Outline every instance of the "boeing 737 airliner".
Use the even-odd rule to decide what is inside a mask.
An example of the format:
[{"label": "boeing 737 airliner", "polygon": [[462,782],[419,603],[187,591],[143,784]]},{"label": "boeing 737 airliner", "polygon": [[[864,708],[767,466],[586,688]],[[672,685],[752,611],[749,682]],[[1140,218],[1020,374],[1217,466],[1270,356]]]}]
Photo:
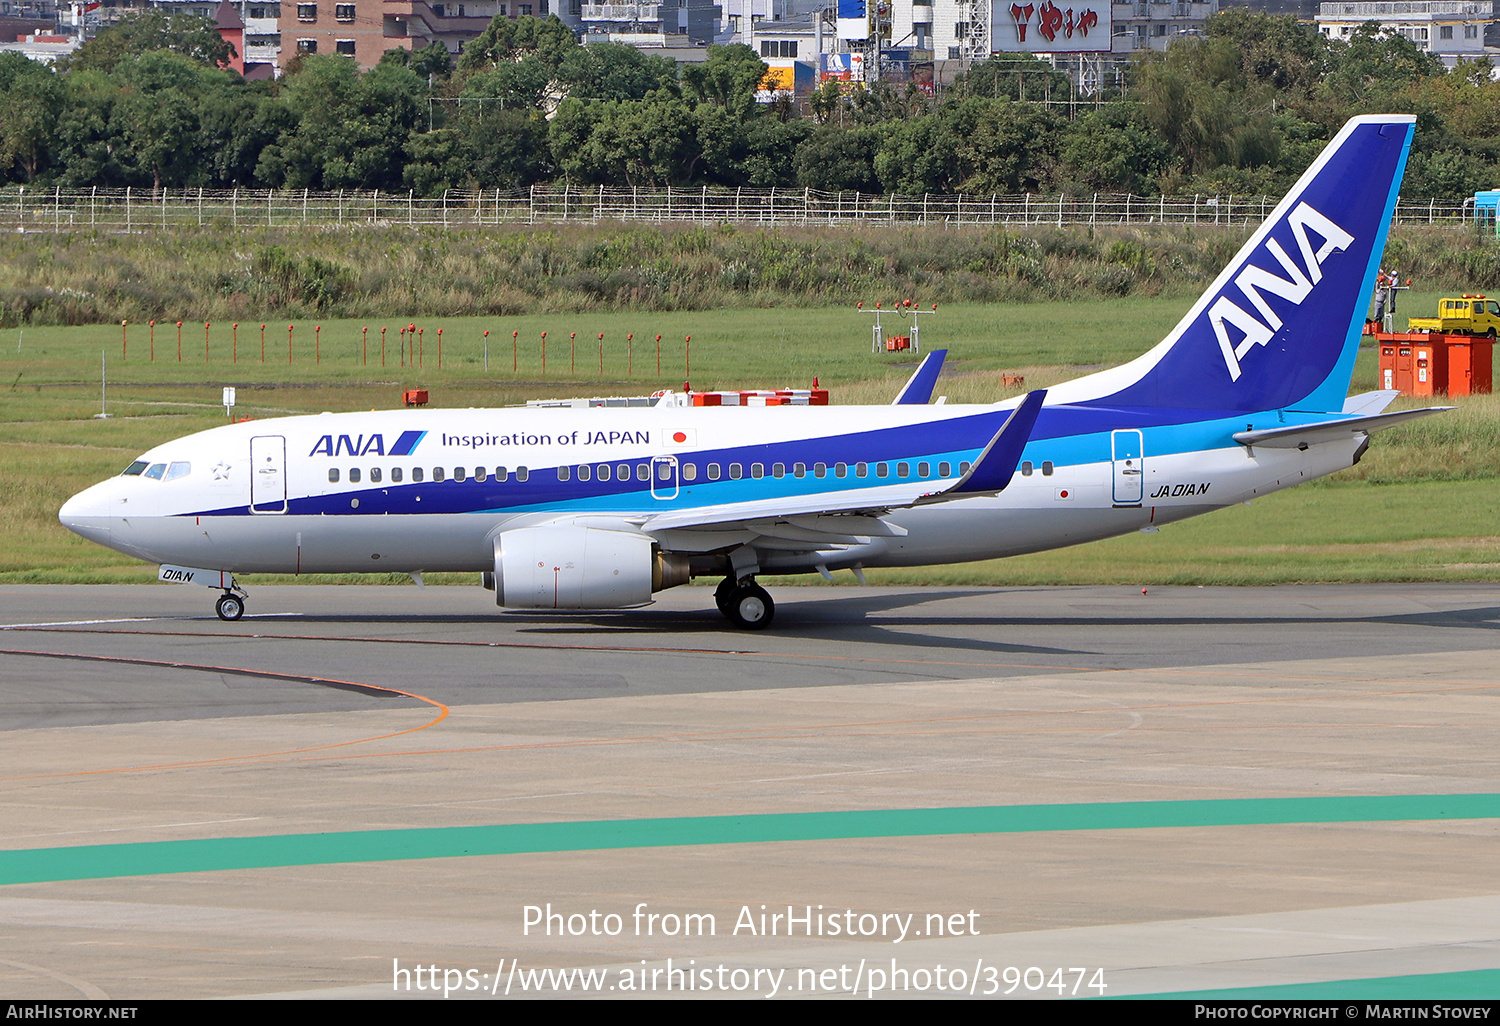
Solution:
[{"label": "boeing 737 airliner", "polygon": [[992,406],[927,405],[934,368],[924,367],[891,407],[692,408],[670,394],[652,408],[420,410],[303,416],[228,425],[161,445],[63,505],[60,522],[88,539],[162,566],[162,580],[196,581],[220,589],[218,616],[236,621],[245,608],[235,573],[478,571],[501,607],[619,609],[646,604],[654,592],[705,574],[724,577],[714,596],[721,611],[740,627],[765,628],[775,608],[756,575],[967,561],[1039,551],[1153,527],[1251,499],[1349,467],[1365,452],[1371,431],[1436,409],[1383,413],[1393,391],[1346,397],[1362,328],[1414,129],[1413,116],[1360,116],[1346,125],[1164,341],[1128,364]]}]

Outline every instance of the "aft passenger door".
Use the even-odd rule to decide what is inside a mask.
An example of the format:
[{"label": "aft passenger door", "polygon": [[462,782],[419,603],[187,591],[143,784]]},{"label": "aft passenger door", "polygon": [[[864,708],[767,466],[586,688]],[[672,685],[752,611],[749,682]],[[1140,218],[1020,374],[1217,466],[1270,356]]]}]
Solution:
[{"label": "aft passenger door", "polygon": [[1142,504],[1144,491],[1143,442],[1142,431],[1135,429],[1117,430],[1112,433],[1113,505],[1118,506],[1138,506]]},{"label": "aft passenger door", "polygon": [[285,514],[287,507],[286,458],[285,438],[281,436],[254,436],[250,442],[251,467],[250,506],[252,513],[263,514]]}]

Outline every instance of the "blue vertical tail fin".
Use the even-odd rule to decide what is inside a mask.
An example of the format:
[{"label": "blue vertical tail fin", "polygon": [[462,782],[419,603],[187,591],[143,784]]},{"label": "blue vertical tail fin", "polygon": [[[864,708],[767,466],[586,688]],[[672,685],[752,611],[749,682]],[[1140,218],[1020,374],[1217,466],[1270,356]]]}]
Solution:
[{"label": "blue vertical tail fin", "polygon": [[1286,409],[1332,412],[1342,409],[1414,129],[1414,116],[1372,115],[1350,119],[1172,332],[1150,353],[1121,367],[1053,388],[1051,401],[1143,407],[1172,407],[1227,411]]}]

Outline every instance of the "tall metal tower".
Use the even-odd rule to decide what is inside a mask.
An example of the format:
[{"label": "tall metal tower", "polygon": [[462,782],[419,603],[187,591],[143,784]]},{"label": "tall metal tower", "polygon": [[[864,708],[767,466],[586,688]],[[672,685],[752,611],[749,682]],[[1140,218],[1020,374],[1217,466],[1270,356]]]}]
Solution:
[{"label": "tall metal tower", "polygon": [[960,50],[963,66],[966,70],[975,63],[989,59],[991,55],[991,30],[992,8],[991,0],[959,0],[959,12],[967,20],[968,34],[960,42]]}]

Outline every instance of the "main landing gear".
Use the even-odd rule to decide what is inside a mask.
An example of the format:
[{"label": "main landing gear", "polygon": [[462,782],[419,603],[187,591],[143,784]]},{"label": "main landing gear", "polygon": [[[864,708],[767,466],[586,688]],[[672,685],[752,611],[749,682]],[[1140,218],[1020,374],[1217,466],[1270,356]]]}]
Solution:
[{"label": "main landing gear", "polygon": [[238,621],[243,615],[245,608],[244,594],[236,594],[227,590],[216,600],[215,609],[219,619],[226,621]]},{"label": "main landing gear", "polygon": [[731,576],[726,578],[716,589],[715,599],[718,609],[737,626],[745,629],[758,630],[769,626],[773,619],[775,606],[771,596],[750,577],[738,580]]}]

